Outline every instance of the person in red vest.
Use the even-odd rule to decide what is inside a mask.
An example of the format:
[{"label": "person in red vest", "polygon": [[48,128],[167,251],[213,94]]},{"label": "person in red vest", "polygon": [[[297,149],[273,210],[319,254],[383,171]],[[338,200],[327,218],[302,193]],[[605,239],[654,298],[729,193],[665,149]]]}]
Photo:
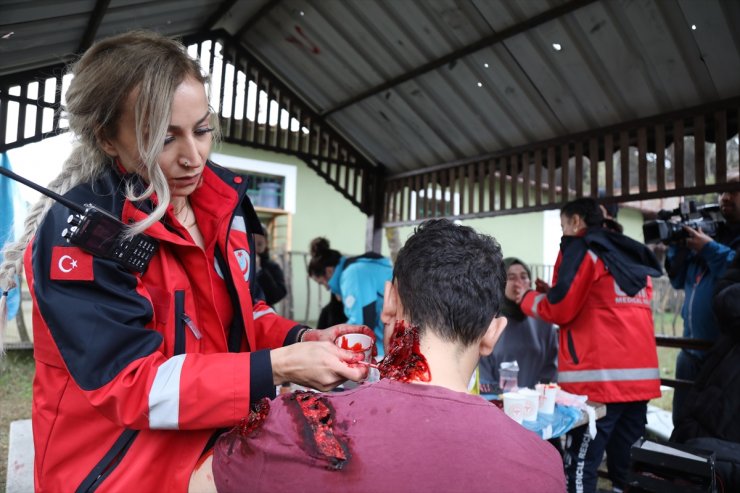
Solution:
[{"label": "person in red vest", "polygon": [[609,475],[615,487],[624,488],[627,479],[630,447],[644,433],[648,400],[660,396],[659,371],[651,308],[652,285],[649,277],[662,275],[658,261],[646,246],[604,226],[604,218],[597,202],[590,198],[581,198],[568,203],[561,209],[562,238],[551,288],[539,279],[536,284],[539,289],[526,292],[520,304],[525,314],[559,325],[558,382],[565,391],[586,396],[591,400],[606,403],[606,416],[596,422],[597,434],[592,438],[584,425],[568,433],[564,459],[569,492],[592,492],[596,490],[598,467],[606,450]]}]

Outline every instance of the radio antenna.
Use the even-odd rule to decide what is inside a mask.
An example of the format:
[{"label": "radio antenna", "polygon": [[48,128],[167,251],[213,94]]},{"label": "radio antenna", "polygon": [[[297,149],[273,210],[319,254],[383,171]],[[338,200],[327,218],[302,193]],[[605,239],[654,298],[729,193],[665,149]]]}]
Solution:
[{"label": "radio antenna", "polygon": [[0,167],[0,174],[4,175],[29,187],[59,202],[75,212],[80,214],[84,214],[86,210],[83,206],[75,203],[55,192],[33,182],[5,168]]}]

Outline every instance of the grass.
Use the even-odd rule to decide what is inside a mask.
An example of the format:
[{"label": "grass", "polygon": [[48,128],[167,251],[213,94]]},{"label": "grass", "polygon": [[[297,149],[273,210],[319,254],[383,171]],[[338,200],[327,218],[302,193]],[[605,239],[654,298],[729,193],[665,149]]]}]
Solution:
[{"label": "grass", "polygon": [[32,383],[35,367],[32,351],[28,350],[8,351],[4,357],[0,358],[0,491],[5,491],[7,479],[7,469],[9,430],[10,422],[20,419],[27,419],[31,417]]}]

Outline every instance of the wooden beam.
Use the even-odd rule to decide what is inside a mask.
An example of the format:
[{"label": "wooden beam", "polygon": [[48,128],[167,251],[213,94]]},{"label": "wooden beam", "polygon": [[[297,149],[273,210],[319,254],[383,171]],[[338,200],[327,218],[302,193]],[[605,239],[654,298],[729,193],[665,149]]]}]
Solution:
[{"label": "wooden beam", "polygon": [[89,20],[82,38],[78,46],[77,53],[83,53],[92,45],[94,41],[100,26],[110,4],[110,0],[97,0]]},{"label": "wooden beam", "polygon": [[230,9],[236,4],[238,0],[224,0],[218,7],[214,12],[201,26],[200,31],[209,31],[213,30]]}]

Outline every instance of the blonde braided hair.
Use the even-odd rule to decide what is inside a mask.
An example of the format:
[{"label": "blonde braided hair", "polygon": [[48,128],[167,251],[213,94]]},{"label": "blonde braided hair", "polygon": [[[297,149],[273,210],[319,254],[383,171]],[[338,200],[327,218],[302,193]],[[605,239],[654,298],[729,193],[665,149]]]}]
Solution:
[{"label": "blonde braided hair", "polygon": [[[129,227],[127,234],[132,235],[142,232],[161,218],[169,206],[170,193],[167,181],[157,162],[157,157],[162,150],[171,116],[171,104],[176,87],[188,76],[206,85],[207,80],[198,62],[189,56],[185,47],[179,42],[151,32],[135,31],[102,40],[89,48],[70,69],[74,76],[67,91],[64,112],[76,141],[73,149],[58,175],[47,187],[62,195],[78,184],[92,181],[115,162],[101,149],[100,140],[114,137],[123,106],[132,91],[137,91],[134,113],[140,165],[138,171],[150,184],[139,196],[129,187],[126,191],[128,200],[139,201],[157,194],[157,206],[146,219]],[[0,291],[7,291],[15,287],[16,274],[22,270],[24,251],[52,204],[52,199],[43,196],[29,211],[21,238],[3,248],[3,261],[0,265]],[[6,320],[3,315],[0,320],[0,353]]]}]

